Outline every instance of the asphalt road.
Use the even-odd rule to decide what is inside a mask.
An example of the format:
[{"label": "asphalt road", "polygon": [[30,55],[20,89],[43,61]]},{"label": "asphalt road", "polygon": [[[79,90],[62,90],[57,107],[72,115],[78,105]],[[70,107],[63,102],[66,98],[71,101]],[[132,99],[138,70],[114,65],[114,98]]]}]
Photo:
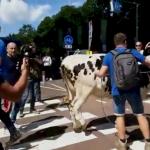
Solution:
[{"label": "asphalt road", "polygon": [[[75,133],[72,128],[72,124],[68,110],[66,106],[62,104],[62,99],[66,94],[64,83],[62,80],[57,80],[53,81],[49,81],[41,84],[42,93],[42,97],[43,103],[36,102],[36,107],[40,112],[40,114],[29,114],[29,104],[26,104],[25,109],[25,115],[22,119],[18,117],[17,122],[20,126],[19,129],[22,133],[22,137],[18,143],[10,147],[9,149],[14,150],[55,150],[53,149],[62,150],[115,150],[114,142],[116,139],[116,130],[114,127],[114,122],[115,118],[113,114],[111,97],[106,97],[100,98],[91,96],[84,105],[82,109],[83,115],[86,120],[87,126],[86,132],[79,133]],[[127,111],[126,120],[127,127],[128,135],[127,133],[130,149],[135,150],[144,150],[144,145],[143,138],[139,129],[135,117],[131,113],[130,107],[127,105],[126,113]],[[4,128],[2,123],[0,123],[0,141],[4,143],[9,139],[9,135],[8,131]],[[150,100],[143,100],[148,119],[150,116]]]}]

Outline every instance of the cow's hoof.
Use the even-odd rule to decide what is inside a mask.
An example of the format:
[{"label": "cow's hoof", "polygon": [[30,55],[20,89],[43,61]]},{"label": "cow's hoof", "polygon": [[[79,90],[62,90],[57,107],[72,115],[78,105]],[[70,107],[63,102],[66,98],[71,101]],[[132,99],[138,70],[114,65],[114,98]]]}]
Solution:
[{"label": "cow's hoof", "polygon": [[82,127],[82,130],[85,131],[87,130],[87,125],[85,123]]},{"label": "cow's hoof", "polygon": [[78,128],[73,128],[74,132],[79,133],[81,133],[83,131],[82,126]]},{"label": "cow's hoof", "polygon": [[80,121],[76,120],[76,126],[73,127],[74,131],[77,133],[79,133],[86,130],[86,124],[82,125]]}]

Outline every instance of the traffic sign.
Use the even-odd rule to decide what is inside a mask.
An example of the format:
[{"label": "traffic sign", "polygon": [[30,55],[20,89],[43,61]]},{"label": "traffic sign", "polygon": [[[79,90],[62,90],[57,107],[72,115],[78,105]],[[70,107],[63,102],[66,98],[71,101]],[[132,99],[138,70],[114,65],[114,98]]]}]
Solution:
[{"label": "traffic sign", "polygon": [[72,45],[65,45],[65,48],[68,49],[72,49]]},{"label": "traffic sign", "polygon": [[72,45],[73,43],[73,37],[70,35],[66,35],[64,38],[64,44],[67,45]]}]

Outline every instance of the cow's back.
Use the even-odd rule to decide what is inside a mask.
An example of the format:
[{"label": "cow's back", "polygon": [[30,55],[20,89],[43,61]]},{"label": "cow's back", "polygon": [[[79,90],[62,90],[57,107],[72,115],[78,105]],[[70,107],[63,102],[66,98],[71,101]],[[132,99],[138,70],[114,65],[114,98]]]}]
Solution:
[{"label": "cow's back", "polygon": [[[97,54],[89,55],[79,54],[77,55],[72,55],[68,56],[63,60],[61,64],[61,68],[62,76],[66,83],[68,83],[69,90],[76,92],[76,88],[81,88],[83,85],[86,93],[86,88],[91,87],[93,88],[93,92],[91,94],[97,95],[97,94],[99,91],[99,89],[103,89],[106,88],[107,77],[99,79],[101,78],[96,77],[95,72],[96,72],[100,69],[102,64],[102,60],[105,55],[106,54]],[[106,87],[103,87],[104,86]]]}]

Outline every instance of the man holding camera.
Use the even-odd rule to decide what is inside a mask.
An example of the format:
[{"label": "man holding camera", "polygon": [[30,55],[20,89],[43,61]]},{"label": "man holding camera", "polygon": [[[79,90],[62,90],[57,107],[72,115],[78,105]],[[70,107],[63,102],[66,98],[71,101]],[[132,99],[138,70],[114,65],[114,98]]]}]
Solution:
[{"label": "man holding camera", "polygon": [[29,58],[29,66],[30,70],[29,74],[28,83],[24,92],[21,99],[21,103],[17,103],[17,108],[15,112],[12,117],[12,119],[15,123],[17,114],[18,113],[20,109],[20,117],[23,117],[24,115],[23,113],[25,104],[29,96],[30,96],[29,101],[30,99],[30,113],[38,113],[40,112],[35,109],[35,104],[36,98],[39,102],[41,99],[41,91],[40,87],[41,75],[42,77],[40,66],[42,65],[42,61],[39,56],[37,52],[36,51],[36,47],[34,43],[31,43],[31,44],[27,46],[27,44],[24,49],[23,47],[23,52],[25,56]]},{"label": "man holding camera", "polygon": [[[21,66],[21,74],[17,82],[13,85],[9,84],[4,78],[1,72],[0,75],[0,97],[8,99],[14,102],[15,102],[20,99],[21,96],[26,86],[29,72],[28,64],[28,60],[24,58],[23,57],[23,62]],[[11,134],[10,135],[10,139],[8,143],[7,143],[8,145],[14,143],[17,139],[18,141],[18,136],[15,135],[17,135],[16,133],[18,132],[14,132],[13,127],[13,125],[11,129],[10,127],[10,133],[13,133]],[[2,122],[6,119],[7,121],[8,117],[7,117],[5,112],[0,110],[1,114],[0,112],[0,118],[2,121]],[[10,119],[9,120],[9,121],[7,125],[11,126],[12,123]],[[2,144],[1,147],[2,149]]]}]

